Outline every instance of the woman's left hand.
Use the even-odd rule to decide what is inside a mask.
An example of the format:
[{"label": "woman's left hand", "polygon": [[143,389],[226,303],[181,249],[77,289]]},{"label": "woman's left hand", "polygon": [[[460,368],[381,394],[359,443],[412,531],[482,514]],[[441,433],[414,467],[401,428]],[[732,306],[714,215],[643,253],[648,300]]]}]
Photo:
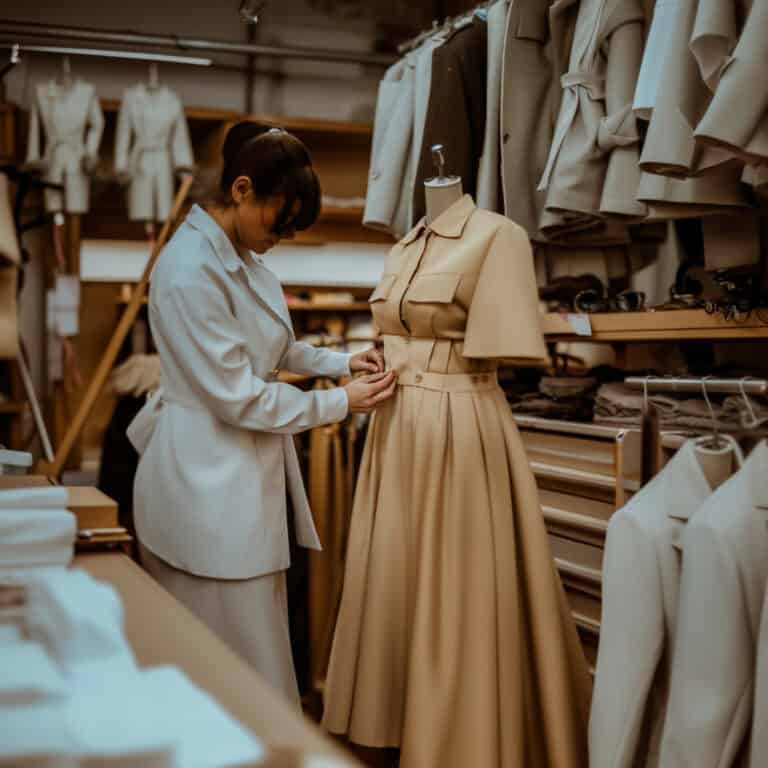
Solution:
[{"label": "woman's left hand", "polygon": [[377,350],[373,348],[353,356],[350,361],[350,369],[352,373],[362,372],[372,374],[384,372],[385,366],[384,356]]}]

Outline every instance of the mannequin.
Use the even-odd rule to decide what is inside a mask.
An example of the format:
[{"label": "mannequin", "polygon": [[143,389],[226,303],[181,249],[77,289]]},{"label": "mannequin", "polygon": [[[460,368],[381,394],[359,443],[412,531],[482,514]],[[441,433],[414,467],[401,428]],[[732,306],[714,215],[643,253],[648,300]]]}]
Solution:
[{"label": "mannequin", "polygon": [[150,91],[156,91],[160,86],[159,73],[157,64],[153,61],[149,66],[149,75],[148,82],[147,86]]},{"label": "mannequin", "polygon": [[740,461],[733,444],[730,441],[707,436],[696,441],[695,454],[700,465],[713,491],[729,479],[740,465]]},{"label": "mannequin", "polygon": [[437,169],[437,176],[425,181],[426,217],[427,225],[431,223],[446,210],[463,197],[463,191],[461,178],[457,176],[445,176],[444,169],[445,165],[444,146],[436,143],[432,148],[433,159]]}]

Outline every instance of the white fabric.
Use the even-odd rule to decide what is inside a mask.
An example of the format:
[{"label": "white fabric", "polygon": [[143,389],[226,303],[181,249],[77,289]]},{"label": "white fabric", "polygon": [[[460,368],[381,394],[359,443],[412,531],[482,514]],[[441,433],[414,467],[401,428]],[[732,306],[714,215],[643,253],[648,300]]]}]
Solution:
[{"label": "white fabric", "polygon": [[40,487],[0,490],[0,514],[9,509],[56,509],[61,510],[66,509],[69,503],[69,496],[66,488],[50,486],[52,487]]},{"label": "white fabric", "polygon": [[477,187],[477,207],[499,213],[500,189],[499,191],[501,157],[500,132],[501,90],[506,28],[507,4],[506,0],[499,0],[487,11],[487,85],[485,131],[482,154],[479,163]]},{"label": "white fabric", "polygon": [[674,643],[678,606],[680,559],[675,547],[686,524],[713,492],[698,462],[694,441],[687,441],[660,472],[611,518],[604,551],[601,632],[589,728],[590,768],[630,768],[641,753],[644,757],[643,766],[653,768],[659,765],[659,747],[668,695],[669,669],[668,658]]},{"label": "white fabric", "polygon": [[93,662],[109,659],[128,659],[133,665],[133,654],[123,634],[123,613],[121,601],[114,589],[108,585],[97,581],[81,570],[57,570],[33,574],[28,577],[28,598],[27,621],[31,635],[44,645],[52,657],[66,670],[81,662]]},{"label": "white fabric", "polygon": [[41,567],[65,566],[71,563],[77,531],[77,522],[75,516],[63,509],[1,509],[0,514],[0,571]]},{"label": "white fabric", "polygon": [[681,0],[656,0],[650,31],[647,40],[634,98],[633,109],[638,116],[649,121],[657,102],[660,84],[664,76],[667,60],[674,38],[674,22]]},{"label": "white fabric", "polygon": [[135,484],[135,522],[139,539],[165,562],[190,573],[218,578],[250,578],[289,567],[286,484],[292,498],[299,545],[320,548],[304,488],[293,436],[311,428],[344,420],[349,408],[344,388],[307,392],[274,380],[275,368],[302,374],[348,375],[350,356],[296,342],[282,286],[260,259],[237,253],[227,235],[202,208],[195,206],[160,256],[152,275],[149,312],[153,335],[160,356],[165,392],[157,423],[139,464]]},{"label": "white fabric", "polygon": [[27,641],[5,645],[0,650],[2,661],[0,665],[0,707],[27,705],[51,697],[63,697],[66,693],[65,682],[60,672],[54,665],[45,650],[39,643]]},{"label": "white fabric", "polygon": [[[756,659],[756,646],[768,576],[768,448],[764,441],[755,448],[740,471],[719,487],[707,500],[687,527],[682,539],[682,568],[678,625],[673,660],[669,706],[663,734],[661,761],[662,768],[717,768],[734,765],[745,744],[752,718]],[[753,754],[758,765],[765,765],[766,753]]]}]

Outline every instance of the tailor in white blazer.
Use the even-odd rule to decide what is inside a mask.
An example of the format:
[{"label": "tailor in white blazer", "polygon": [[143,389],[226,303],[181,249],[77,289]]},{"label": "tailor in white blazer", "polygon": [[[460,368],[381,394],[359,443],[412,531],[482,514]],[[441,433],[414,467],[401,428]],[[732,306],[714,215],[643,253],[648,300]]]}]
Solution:
[{"label": "tailor in white blazer", "polygon": [[[763,442],[754,449],[740,471],[718,488],[688,525],[682,538],[682,569],[678,629],[674,651],[669,706],[663,734],[661,760],[662,768],[722,768],[746,764],[749,728],[752,719],[757,643],[768,573],[768,445]],[[753,764],[764,766],[768,755],[752,754]]]},{"label": "tailor in white blazer", "polygon": [[695,444],[686,442],[660,473],[611,518],[604,553],[601,633],[589,729],[590,768],[656,768],[659,764],[659,748],[669,692],[670,662],[677,618],[680,574],[680,556],[676,546],[687,522],[713,492],[695,454]]},{"label": "tailor in white blazer", "polygon": [[350,356],[296,342],[281,285],[275,275],[253,253],[238,254],[224,231],[202,208],[195,206],[160,256],[152,276],[149,309],[151,326],[161,361],[164,392],[160,416],[140,462],[135,483],[135,521],[138,538],[147,549],[173,567],[198,576],[220,579],[250,579],[286,569],[290,565],[288,534],[286,486],[292,498],[298,544],[309,548],[320,549],[302,480],[292,435],[314,427],[344,420],[349,406],[344,388],[307,392],[272,380],[278,368],[302,374],[348,375]]}]

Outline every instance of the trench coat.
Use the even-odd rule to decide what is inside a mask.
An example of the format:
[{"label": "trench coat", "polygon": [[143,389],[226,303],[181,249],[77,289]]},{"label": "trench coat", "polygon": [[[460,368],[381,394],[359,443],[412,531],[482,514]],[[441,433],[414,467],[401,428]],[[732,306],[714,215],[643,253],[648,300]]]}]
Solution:
[{"label": "trench coat", "polygon": [[[39,84],[35,90],[31,108],[29,134],[27,148],[27,163],[42,165],[46,181],[64,185],[64,191],[46,190],[45,196],[46,209],[51,212],[64,211],[77,214],[87,213],[89,206],[89,180],[85,165],[96,165],[104,124],[103,114],[93,86],[77,79],[69,86],[63,86],[55,81]],[[41,140],[41,129],[44,133],[44,150]]]},{"label": "trench coat", "polygon": [[151,327],[161,361],[164,404],[140,462],[135,483],[135,521],[138,537],[144,546],[173,567],[199,576],[223,579],[248,579],[285,569],[290,565],[286,486],[292,497],[297,543],[318,550],[319,542],[302,482],[293,434],[345,419],[349,406],[344,388],[307,392],[273,380],[277,368],[303,374],[337,376],[349,373],[349,356],[296,342],[282,289],[275,275],[253,254],[238,255],[226,234],[206,212],[196,205],[160,256],[152,275],[149,309]]},{"label": "trench coat", "polygon": [[165,86],[154,90],[141,83],[125,91],[118,116],[115,151],[115,169],[118,174],[127,174],[130,178],[128,198],[129,215],[132,220],[165,221],[170,214],[174,195],[174,170],[192,170],[194,163],[192,149],[184,109],[177,95]]},{"label": "trench coat", "polygon": [[[665,768],[718,768],[722,766],[743,765],[753,709],[757,641],[768,575],[768,536],[766,530],[768,499],[768,447],[764,441],[754,449],[741,469],[712,494],[688,525],[682,538],[682,570],[677,634],[673,656],[670,698],[661,747],[661,765]],[[765,765],[765,753],[752,755],[758,765]]]}]

